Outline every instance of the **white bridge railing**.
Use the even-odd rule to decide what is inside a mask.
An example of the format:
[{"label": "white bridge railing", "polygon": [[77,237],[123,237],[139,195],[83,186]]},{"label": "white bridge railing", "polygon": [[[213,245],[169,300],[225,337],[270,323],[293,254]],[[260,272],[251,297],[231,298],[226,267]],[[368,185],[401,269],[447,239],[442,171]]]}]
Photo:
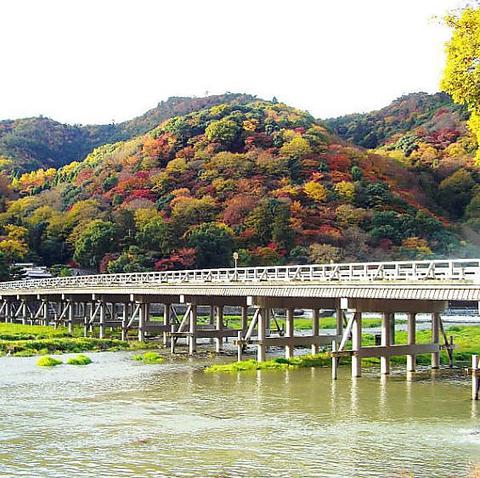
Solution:
[{"label": "white bridge railing", "polygon": [[126,286],[150,286],[170,284],[234,283],[291,282],[344,282],[365,281],[459,281],[466,280],[480,283],[480,259],[417,261],[306,265],[300,265],[273,267],[254,267],[149,272],[142,273],[106,274],[25,280],[0,283],[0,291],[34,289],[107,287]]}]

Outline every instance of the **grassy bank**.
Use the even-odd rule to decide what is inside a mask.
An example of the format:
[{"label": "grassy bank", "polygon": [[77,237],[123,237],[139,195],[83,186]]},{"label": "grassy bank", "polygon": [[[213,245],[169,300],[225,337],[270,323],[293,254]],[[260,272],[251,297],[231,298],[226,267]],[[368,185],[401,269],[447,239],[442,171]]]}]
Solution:
[{"label": "grassy bank", "polygon": [[[295,330],[312,330],[312,319],[303,317],[295,317]],[[227,327],[237,329],[241,329],[241,317],[237,315],[225,315],[224,317]],[[336,329],[336,319],[333,317],[322,317],[320,320],[320,329]],[[373,318],[363,318],[363,326],[367,328],[380,327],[381,325],[381,319]],[[210,318],[207,316],[198,316],[198,324],[205,324],[209,323]],[[285,329],[285,319],[282,317],[278,317],[277,320],[279,327]],[[275,321],[272,319],[272,329],[275,330]],[[397,320],[397,323],[401,323],[405,321]],[[156,320],[162,320],[159,316]]]},{"label": "grassy bank", "polygon": [[231,372],[272,369],[281,370],[292,368],[323,367],[332,363],[328,353],[320,353],[322,354],[310,355],[306,355],[290,359],[278,358],[263,362],[259,362],[253,359],[240,362],[236,362],[225,364],[218,364],[210,366],[205,369],[205,373],[227,372]]},{"label": "grassy bank", "polygon": [[0,355],[27,356],[66,353],[78,353],[88,351],[100,351],[128,349],[130,344],[116,339],[85,338],[69,334],[67,329],[63,327],[55,328],[48,326],[35,326],[16,324],[10,324],[0,323]]},{"label": "grassy bank", "polygon": [[[310,367],[322,367],[331,365],[331,359],[327,352],[316,355],[305,355],[290,359],[278,358],[263,362],[258,362],[254,360],[224,364],[213,365],[205,369],[206,373],[225,372],[235,372],[252,370],[279,369]],[[461,365],[470,363],[472,354],[480,354],[480,326],[453,326],[446,329],[447,336],[453,336],[457,347],[454,353],[454,361]],[[417,332],[417,343],[429,343],[431,339],[431,330],[421,330]],[[396,331],[395,338],[396,344],[407,344],[407,333],[403,331]],[[431,354],[417,355],[417,365],[429,365],[431,360]],[[375,345],[375,335],[364,334],[361,341],[364,346]],[[367,358],[362,360],[363,366],[377,366],[380,362],[380,358]],[[406,363],[406,356],[393,356],[390,363],[400,365]],[[442,351],[440,355],[441,364],[448,365],[448,356],[446,351]],[[348,356],[341,359],[341,364],[348,364],[352,361]],[[347,349],[351,346],[347,344]]]}]

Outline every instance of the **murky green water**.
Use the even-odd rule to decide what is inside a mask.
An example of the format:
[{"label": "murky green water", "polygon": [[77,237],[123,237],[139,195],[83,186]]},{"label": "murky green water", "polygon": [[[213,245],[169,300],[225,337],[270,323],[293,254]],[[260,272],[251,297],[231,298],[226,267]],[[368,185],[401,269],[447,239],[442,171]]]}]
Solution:
[{"label": "murky green water", "polygon": [[0,477],[7,477],[289,477],[334,477],[407,476],[404,472],[414,472],[417,477],[467,477],[473,463],[480,463],[480,408],[470,401],[468,383],[463,379],[418,378],[408,382],[403,373],[383,381],[376,374],[352,381],[347,368],[341,370],[339,380],[332,385],[329,370],[311,369],[286,372],[279,371],[223,375],[203,374],[200,362],[178,362],[155,366],[141,365],[131,360],[128,353],[89,354],[95,362],[87,367],[62,366],[52,369],[35,367],[35,358],[0,358]]}]

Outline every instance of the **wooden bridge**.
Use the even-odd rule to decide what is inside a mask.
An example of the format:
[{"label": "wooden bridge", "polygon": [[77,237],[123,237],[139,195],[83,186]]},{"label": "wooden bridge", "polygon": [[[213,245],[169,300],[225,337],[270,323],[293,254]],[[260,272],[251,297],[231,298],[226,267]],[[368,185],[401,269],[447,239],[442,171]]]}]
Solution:
[{"label": "wooden bridge", "polygon": [[[214,341],[216,351],[220,353],[227,338],[234,338],[239,357],[251,346],[257,347],[257,360],[264,361],[269,347],[283,347],[287,358],[293,356],[296,347],[308,347],[314,353],[327,347],[332,349],[333,373],[335,377],[339,356],[348,355],[352,357],[352,374],[360,377],[362,358],[381,357],[381,373],[389,373],[391,355],[407,355],[407,370],[415,371],[416,355],[431,353],[432,368],[439,368],[439,351],[446,348],[451,358],[453,346],[445,334],[440,314],[447,306],[449,301],[480,301],[480,259],[308,265],[273,267],[234,268],[96,275],[16,281],[0,283],[0,320],[33,324],[67,325],[71,330],[74,324],[83,324],[85,336],[98,330],[99,337],[104,337],[108,328],[119,328],[123,340],[134,330],[140,341],[160,336],[165,344],[169,343],[172,351],[184,340],[191,355],[200,343]],[[362,313],[382,313],[381,343],[373,346],[362,346]],[[416,316],[419,312],[432,315],[432,341],[427,344],[416,344]],[[295,334],[295,309],[311,309],[312,325],[311,334]],[[395,344],[395,313],[407,313],[407,344]],[[334,333],[322,333],[320,326],[321,309],[335,311],[336,325]],[[241,317],[241,329],[228,327],[224,320],[224,307],[235,307]],[[199,311],[207,306],[209,316],[206,324],[199,323]],[[285,328],[275,327],[279,313],[285,317]],[[152,320],[159,313],[163,315],[162,320]]]}]

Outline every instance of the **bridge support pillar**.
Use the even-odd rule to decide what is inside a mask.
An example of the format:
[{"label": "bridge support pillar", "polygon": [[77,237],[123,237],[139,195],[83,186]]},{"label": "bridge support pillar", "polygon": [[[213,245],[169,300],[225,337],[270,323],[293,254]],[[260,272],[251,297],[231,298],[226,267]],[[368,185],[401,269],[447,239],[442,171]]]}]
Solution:
[{"label": "bridge support pillar", "polygon": [[4,321],[5,323],[9,322],[10,318],[10,303],[8,300],[4,300],[4,305],[3,303],[4,311]]},{"label": "bridge support pillar", "polygon": [[395,325],[396,327],[396,319],[395,314],[394,312],[390,314],[390,344],[392,345],[396,343],[395,335],[396,330]]},{"label": "bridge support pillar", "polygon": [[190,332],[189,339],[189,355],[193,355],[196,351],[197,331],[197,304],[191,304],[191,307],[189,321],[189,334]]},{"label": "bridge support pillar", "polygon": [[356,354],[355,352],[359,352],[361,348],[362,332],[362,316],[361,312],[355,312],[352,327],[352,349],[354,353],[352,356],[352,377],[360,377],[362,372],[361,369],[361,356]]},{"label": "bridge support pillar", "polygon": [[128,330],[127,330],[129,314],[128,315],[129,307],[129,303],[125,301],[122,305],[121,327],[121,340],[126,342],[127,338]]},{"label": "bridge support pillar", "polygon": [[[432,343],[438,345],[440,341],[440,313],[436,312],[432,314]],[[440,365],[440,352],[434,352],[431,356],[431,365],[432,369],[438,369]]]},{"label": "bridge support pillar", "polygon": [[[316,308],[312,310],[312,334],[314,337],[319,335],[320,326],[319,319],[319,309]],[[311,353],[315,355],[319,353],[319,345],[317,344],[312,344],[311,349]]]},{"label": "bridge support pillar", "polygon": [[[286,308],[285,337],[288,338],[293,338],[294,334],[294,308]],[[289,359],[294,356],[294,346],[292,341],[285,346],[285,358]]]},{"label": "bridge support pillar", "polygon": [[265,332],[266,336],[270,336],[271,332],[271,327],[272,309],[270,308],[266,308],[265,311]]},{"label": "bridge support pillar", "polygon": [[344,326],[343,322],[344,318],[344,312],[339,303],[336,308],[336,314],[335,312],[336,322],[336,332],[337,336],[342,336],[343,334],[343,330]]},{"label": "bridge support pillar", "polygon": [[74,310],[74,303],[69,298],[67,308],[68,306],[67,317],[67,322],[68,332],[71,333],[73,332],[73,328]]},{"label": "bridge support pillar", "polygon": [[148,319],[148,312],[149,312],[147,303],[140,303],[139,316],[138,337],[138,341],[143,342],[145,341],[145,335],[146,323]]},{"label": "bridge support pillar", "polygon": [[257,324],[257,336],[258,340],[257,349],[257,361],[261,362],[266,360],[266,346],[264,342],[263,342],[266,337],[266,328],[267,308],[261,308],[258,315]]},{"label": "bridge support pillar", "polygon": [[[392,313],[384,312],[382,315],[381,340],[381,346],[388,346],[392,345]],[[380,356],[381,374],[390,374],[390,356]]]},{"label": "bridge support pillar", "polygon": [[[164,304],[163,311],[163,323],[166,327],[170,326],[170,318],[171,308],[170,304]],[[163,345],[166,346],[168,345],[168,336],[167,332],[163,332]]]},{"label": "bridge support pillar", "polygon": [[241,311],[241,329],[243,334],[245,334],[248,328],[248,306],[242,306]]},{"label": "bridge support pillar", "polygon": [[[221,331],[223,330],[224,318],[224,309],[223,305],[219,305],[221,306],[216,306],[216,315],[215,319],[216,321],[216,327],[215,327],[217,331]],[[216,353],[220,353],[223,349],[223,336],[219,336],[215,338],[216,349]]]},{"label": "bridge support pillar", "polygon": [[24,325],[26,324],[27,312],[27,305],[25,300],[23,298],[21,301],[21,305],[20,316],[22,324]]},{"label": "bridge support pillar", "polygon": [[[415,345],[416,341],[416,313],[409,312],[407,316],[407,341],[408,345]],[[408,354],[407,357],[407,372],[415,372],[416,368],[416,354]]]},{"label": "bridge support pillar", "polygon": [[99,303],[99,338],[104,340],[105,336],[105,313],[106,305],[103,301]]}]

